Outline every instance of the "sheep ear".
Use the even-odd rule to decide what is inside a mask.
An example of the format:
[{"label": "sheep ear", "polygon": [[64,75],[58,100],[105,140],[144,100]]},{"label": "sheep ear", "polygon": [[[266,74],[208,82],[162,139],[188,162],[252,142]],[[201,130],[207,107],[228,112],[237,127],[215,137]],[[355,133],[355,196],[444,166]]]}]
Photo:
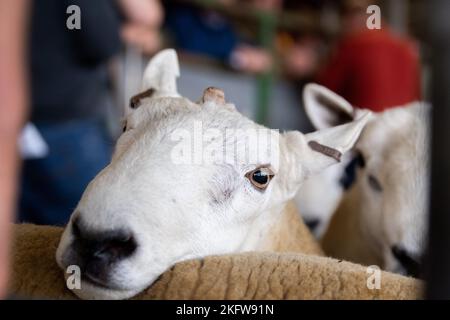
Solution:
[{"label": "sheep ear", "polygon": [[131,97],[129,104],[125,110],[125,116],[128,116],[132,111],[140,106],[142,100],[147,98],[162,97],[178,97],[176,81],[180,74],[178,60],[175,50],[171,49],[167,49],[159,52],[150,60],[144,72],[141,92]]},{"label": "sheep ear", "polygon": [[308,117],[316,129],[324,129],[351,122],[355,119],[356,114],[355,110],[350,103],[340,96],[325,87],[312,83],[306,85],[303,92],[303,100],[306,113]]},{"label": "sheep ear", "polygon": [[178,97],[179,95],[177,89],[176,80],[180,74],[178,59],[175,49],[167,49],[159,52],[149,62],[144,72],[142,84],[142,92],[153,90],[155,96],[170,96]]},{"label": "sheep ear", "polygon": [[365,113],[359,117],[359,119],[347,124],[321,130],[305,135],[297,131],[288,132],[284,134],[286,144],[288,149],[288,153],[294,154],[293,169],[291,165],[291,171],[295,176],[295,180],[299,185],[306,177],[320,172],[332,165],[340,162],[341,156],[352,148],[358,139],[363,129],[370,118],[371,113],[365,110]]}]

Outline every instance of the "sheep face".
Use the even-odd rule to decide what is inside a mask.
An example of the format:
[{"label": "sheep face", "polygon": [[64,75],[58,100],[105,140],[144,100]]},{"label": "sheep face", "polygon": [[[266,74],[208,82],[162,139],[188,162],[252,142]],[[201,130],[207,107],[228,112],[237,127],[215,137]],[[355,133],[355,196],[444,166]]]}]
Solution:
[{"label": "sheep face", "polygon": [[[294,199],[297,206],[305,223],[316,238],[320,239],[323,235],[333,214],[339,205],[345,190],[341,184],[341,179],[345,169],[351,159],[351,153],[347,153],[338,165],[332,166],[321,172],[307,179],[302,185]],[[326,194],[324,197],[324,190],[326,190]]]},{"label": "sheep face", "polygon": [[353,146],[366,121],[362,120],[344,126],[307,135],[296,132],[281,134],[258,125],[238,113],[233,106],[225,102],[223,92],[208,88],[198,104],[177,95],[175,84],[177,59],[174,51],[166,51],[157,55],[150,63],[144,75],[144,93],[131,100],[134,108],[128,112],[124,133],[119,139],[111,162],[87,187],[65,230],[57,251],[57,262],[64,271],[70,265],[78,265],[82,273],[81,289],[73,290],[79,297],[89,299],[119,299],[132,297],[153,283],[158,276],[177,262],[209,255],[258,250],[268,230],[287,201],[292,198],[304,177],[337,162],[329,151],[344,152]]},{"label": "sheep face", "polygon": [[[240,117],[236,113],[223,110],[211,105],[203,110],[183,98],[156,98],[141,106],[128,119],[127,129],[118,141],[112,161],[88,186],[72,217],[61,244],[76,243],[60,255],[60,260],[63,266],[78,264],[94,279],[82,284],[82,290],[74,292],[85,298],[98,298],[106,294],[107,298],[122,298],[134,295],[146,287],[169,267],[178,261],[215,254],[238,252],[245,248],[252,226],[260,213],[283,202],[287,196],[278,184],[279,169],[275,152],[262,155],[252,163],[238,162],[234,163],[192,162],[177,159],[176,150],[180,145],[178,132],[194,137],[199,118],[203,127],[223,130],[237,124],[242,128],[254,126],[250,122]],[[92,263],[81,257],[72,257],[77,250],[76,237],[86,240],[87,252],[89,247],[102,246],[103,238],[113,244],[104,244],[123,258],[112,260],[111,270],[97,271],[81,265]],[[222,151],[223,145],[232,144],[245,146],[247,136],[228,135],[224,141],[207,141],[203,148],[216,148],[213,143],[218,142],[216,152]],[[170,106],[186,110],[163,119],[156,120],[147,114],[150,109]],[[114,290],[97,289],[92,282]],[[249,176],[254,172],[260,171],[260,176]],[[278,136],[275,130],[273,140]],[[108,232],[112,233],[109,241]]]},{"label": "sheep face", "polygon": [[[413,103],[407,106],[394,108],[378,114],[374,114],[355,145],[354,152],[358,158],[356,169],[356,181],[354,186],[357,190],[360,197],[358,213],[362,231],[371,250],[378,254],[377,260],[383,261],[385,269],[399,273],[417,275],[420,270],[420,262],[426,241],[429,162],[428,121],[429,106],[422,103]],[[325,88],[317,85],[309,85],[305,90],[305,107],[310,118],[316,127],[321,129],[341,123],[345,123],[359,117],[362,110],[353,108],[347,101]],[[330,215],[328,211],[322,223],[327,223]],[[317,179],[316,183],[322,183],[323,179]],[[309,186],[307,181],[301,188]],[[328,201],[335,202],[334,198]]]},{"label": "sheep face", "polygon": [[357,171],[357,187],[360,192],[364,208],[361,212],[362,216],[362,223],[372,243],[381,254],[386,269],[391,271],[418,276],[420,272],[420,263],[426,241],[429,175],[428,128],[428,109],[426,105],[417,103],[409,106],[392,109],[384,112],[375,117],[365,129],[356,146],[361,158]]}]

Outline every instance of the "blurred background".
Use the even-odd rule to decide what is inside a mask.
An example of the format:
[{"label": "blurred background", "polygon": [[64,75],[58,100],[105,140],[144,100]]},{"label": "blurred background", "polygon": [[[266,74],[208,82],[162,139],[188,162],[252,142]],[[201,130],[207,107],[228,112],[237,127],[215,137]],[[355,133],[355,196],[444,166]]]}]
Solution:
[{"label": "blurred background", "polygon": [[[423,0],[374,1],[356,0],[167,0],[108,0],[93,1],[31,0],[28,31],[29,123],[21,136],[21,149],[24,160],[19,188],[19,213],[16,220],[41,224],[65,224],[88,182],[109,162],[115,139],[121,132],[121,118],[131,96],[139,92],[143,68],[154,53],[165,47],[176,47],[180,59],[182,76],[178,82],[180,94],[196,101],[207,86],[219,86],[242,113],[260,123],[283,130],[294,129],[309,132],[312,128],[304,113],[301,97],[303,84],[313,81],[323,84],[343,96],[354,105],[378,111],[427,97],[426,86],[428,75],[427,44],[423,41]],[[369,30],[366,25],[369,15],[366,11],[371,4],[380,5],[382,30]],[[81,16],[81,30],[64,28],[70,14],[65,10],[72,4],[79,5]]]}]

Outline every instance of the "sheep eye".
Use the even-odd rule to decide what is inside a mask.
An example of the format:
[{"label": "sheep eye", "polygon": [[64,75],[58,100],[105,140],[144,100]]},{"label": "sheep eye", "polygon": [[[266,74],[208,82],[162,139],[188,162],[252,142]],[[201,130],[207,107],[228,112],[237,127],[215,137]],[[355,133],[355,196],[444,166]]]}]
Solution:
[{"label": "sheep eye", "polygon": [[123,121],[122,128],[122,132],[124,133],[127,129],[127,121]]},{"label": "sheep eye", "polygon": [[358,166],[358,167],[363,168],[365,167],[366,163],[364,156],[361,152],[358,152],[356,158],[355,156],[355,160],[354,160]]},{"label": "sheep eye", "polygon": [[368,178],[368,182],[370,187],[374,190],[378,192],[384,191],[383,190],[383,189],[380,182],[372,175],[369,175]]},{"label": "sheep eye", "polygon": [[269,184],[274,175],[274,174],[270,169],[265,167],[261,167],[247,173],[246,176],[252,184],[255,187],[260,190],[265,190]]}]

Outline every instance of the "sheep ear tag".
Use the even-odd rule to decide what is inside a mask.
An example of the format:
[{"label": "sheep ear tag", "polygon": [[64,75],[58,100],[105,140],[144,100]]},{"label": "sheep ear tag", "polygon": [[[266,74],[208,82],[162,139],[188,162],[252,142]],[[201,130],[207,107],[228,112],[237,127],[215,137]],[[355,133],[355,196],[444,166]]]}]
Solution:
[{"label": "sheep ear tag", "polygon": [[368,112],[358,119],[350,123],[330,128],[324,129],[311,133],[305,135],[307,148],[304,152],[303,164],[309,174],[320,172],[329,166],[340,162],[342,155],[352,149],[369,119],[371,114]]},{"label": "sheep ear tag", "polygon": [[308,141],[308,146],[313,150],[327,156],[332,158],[339,162],[341,161],[342,153],[339,151],[335,149],[321,144],[316,141]]}]

